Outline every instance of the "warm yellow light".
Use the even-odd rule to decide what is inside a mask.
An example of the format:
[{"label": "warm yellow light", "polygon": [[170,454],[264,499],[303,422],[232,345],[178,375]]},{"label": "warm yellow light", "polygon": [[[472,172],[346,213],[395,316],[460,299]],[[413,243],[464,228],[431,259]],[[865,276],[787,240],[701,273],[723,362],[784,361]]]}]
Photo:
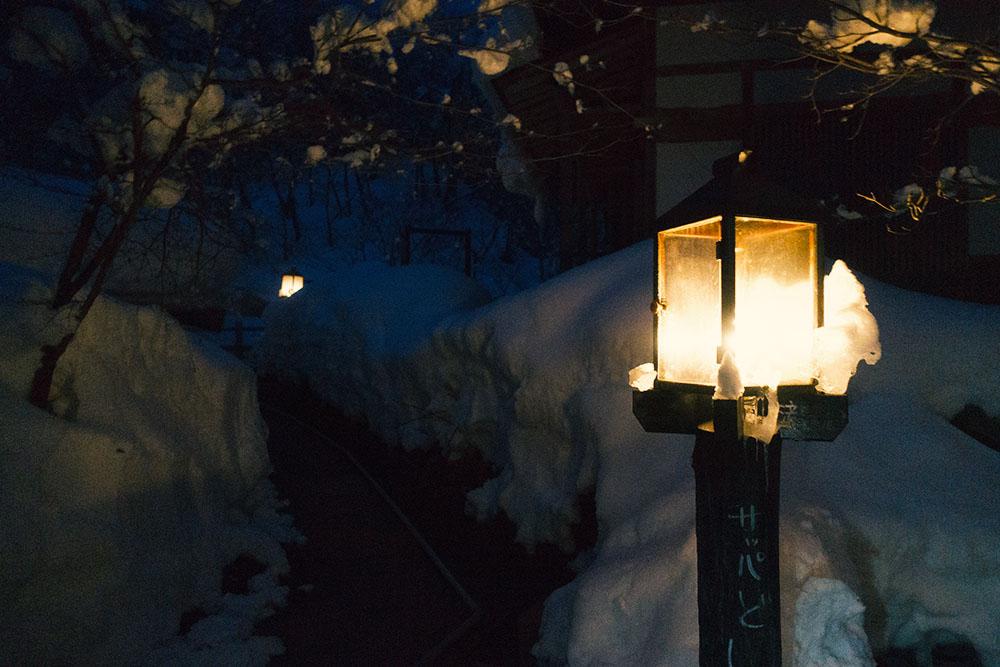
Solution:
[{"label": "warm yellow light", "polygon": [[815,225],[804,223],[741,217],[736,218],[736,298],[735,329],[731,340],[721,341],[721,273],[715,245],[721,238],[721,216],[659,233],[658,328],[658,354],[657,373],[659,380],[715,386],[717,379],[720,348],[732,350],[744,386],[810,383],[812,378],[812,346],[816,320]]},{"label": "warm yellow light", "polygon": [[295,274],[283,274],[281,284],[278,294],[279,297],[284,298],[290,297],[293,294],[302,289],[304,282],[303,276]]},{"label": "warm yellow light", "polygon": [[784,286],[767,277],[737,283],[736,329],[732,348],[745,385],[774,387],[780,384],[809,384],[812,374],[811,361],[813,334],[815,328],[814,301],[815,285],[806,280]]}]

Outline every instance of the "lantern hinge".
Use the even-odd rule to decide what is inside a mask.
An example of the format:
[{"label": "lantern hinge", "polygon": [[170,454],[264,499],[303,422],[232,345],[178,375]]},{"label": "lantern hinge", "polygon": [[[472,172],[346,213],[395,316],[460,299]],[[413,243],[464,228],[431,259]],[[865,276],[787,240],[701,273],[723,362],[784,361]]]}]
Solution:
[{"label": "lantern hinge", "polygon": [[770,407],[769,402],[766,396],[743,395],[743,407],[745,415],[763,418],[768,416]]},{"label": "lantern hinge", "polygon": [[715,246],[715,254],[718,261],[723,259],[722,241],[716,241]]}]

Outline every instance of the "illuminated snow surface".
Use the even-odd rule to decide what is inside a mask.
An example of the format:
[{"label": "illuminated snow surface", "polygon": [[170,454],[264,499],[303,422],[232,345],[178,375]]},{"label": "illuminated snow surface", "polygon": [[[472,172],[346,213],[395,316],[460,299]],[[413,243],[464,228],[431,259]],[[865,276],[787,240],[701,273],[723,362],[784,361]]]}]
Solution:
[{"label": "illuminated snow surface", "polygon": [[[282,602],[287,591],[275,579],[289,567],[280,544],[297,538],[289,516],[280,514],[269,482],[265,427],[258,411],[255,378],[251,370],[210,345],[200,344],[173,320],[155,310],[98,299],[60,363],[55,380],[56,410],[66,419],[58,419],[25,401],[41,343],[59,335],[60,323],[43,304],[49,295],[43,279],[29,271],[0,263],[0,564],[0,662],[14,664],[263,664],[283,648],[277,638],[251,637],[254,622]],[[251,581],[248,595],[220,595],[219,586],[223,567],[245,553],[269,567]],[[175,637],[182,613],[199,606],[208,613],[183,639]]]},{"label": "illuminated snow surface", "polygon": [[[695,665],[697,644],[692,437],[644,433],[632,414],[626,373],[651,358],[653,330],[648,308],[652,243],[638,245],[570,271],[533,289],[482,306],[483,292],[467,278],[442,268],[361,266],[320,276],[293,298],[269,307],[260,370],[305,377],[327,399],[367,419],[385,438],[412,447],[435,443],[451,453],[477,447],[495,465],[496,477],[469,495],[469,507],[483,517],[502,510],[515,522],[521,542],[551,541],[569,547],[579,491],[595,488],[599,544],[579,559],[580,575],[548,599],[536,656],[573,663]],[[928,665],[930,644],[953,637],[972,640],[987,665],[1000,665],[1000,486],[1000,456],[951,426],[947,419],[969,402],[1000,415],[1000,307],[961,303],[900,290],[861,276],[872,313],[878,319],[883,355],[876,367],[862,366],[850,384],[851,422],[835,443],[786,442],[783,451],[781,552],[784,653],[800,665],[866,665],[885,646],[915,646]]]}]

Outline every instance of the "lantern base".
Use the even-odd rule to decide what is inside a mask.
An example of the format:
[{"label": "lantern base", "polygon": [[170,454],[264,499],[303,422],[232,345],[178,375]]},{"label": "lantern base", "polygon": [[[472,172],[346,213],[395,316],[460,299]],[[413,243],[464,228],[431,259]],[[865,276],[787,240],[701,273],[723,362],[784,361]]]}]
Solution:
[{"label": "lantern base", "polygon": [[[700,425],[713,420],[713,400],[714,388],[709,386],[658,381],[650,391],[633,391],[633,412],[646,432],[688,434],[696,434]],[[779,407],[778,427],[782,437],[789,440],[833,441],[848,423],[848,405],[846,395],[828,395],[820,393],[811,385],[778,386],[777,392]],[[744,397],[764,397],[766,392],[760,387],[745,387]]]}]

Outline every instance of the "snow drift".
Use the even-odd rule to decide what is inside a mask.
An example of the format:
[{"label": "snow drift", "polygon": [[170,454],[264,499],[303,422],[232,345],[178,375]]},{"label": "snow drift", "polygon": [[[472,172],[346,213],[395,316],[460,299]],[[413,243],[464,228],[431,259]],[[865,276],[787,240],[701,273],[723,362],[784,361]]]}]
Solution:
[{"label": "snow drift", "polygon": [[[330,401],[366,418],[387,439],[410,447],[434,443],[454,453],[474,446],[493,462],[498,476],[469,495],[469,508],[483,515],[502,510],[514,520],[521,542],[551,541],[568,546],[579,491],[594,487],[600,535],[596,548],[580,560],[582,574],[548,599],[536,656],[576,664],[613,663],[684,665],[696,663],[697,635],[693,476],[689,466],[693,437],[645,434],[632,415],[626,372],[651,357],[653,332],[648,309],[652,244],[642,244],[590,263],[527,291],[477,308],[479,293],[466,278],[433,267],[369,268],[320,279],[288,301],[271,307],[260,359],[261,370],[303,378]],[[1000,308],[967,304],[911,293],[864,279],[869,305],[879,320],[883,357],[878,366],[862,368],[851,384],[851,423],[835,443],[786,443],[783,451],[781,548],[784,649],[799,665],[872,664],[871,653],[892,645],[917,647],[927,665],[930,640],[971,639],[988,665],[1000,665],[996,618],[1000,617],[1000,493],[998,456],[951,426],[946,419],[968,402],[1000,414],[1000,351],[995,344]]]},{"label": "snow drift", "polygon": [[[152,309],[126,306],[104,298],[97,301],[57,368],[55,383],[57,418],[33,407],[25,399],[41,341],[51,341],[62,329],[60,318],[43,305],[49,294],[38,274],[0,263],[0,513],[3,529],[0,533],[0,638],[5,660],[18,664],[70,664],[82,661],[106,664],[131,664],[148,660],[150,651],[176,634],[181,613],[198,606],[211,612],[225,605],[218,590],[222,567],[244,553],[270,565],[272,574],[288,567],[278,541],[292,538],[288,518],[277,515],[269,483],[265,428],[258,411],[254,373],[236,361],[199,344],[174,321]],[[259,638],[257,656],[280,652],[278,640]],[[247,609],[251,631],[253,616],[268,605]]]}]

